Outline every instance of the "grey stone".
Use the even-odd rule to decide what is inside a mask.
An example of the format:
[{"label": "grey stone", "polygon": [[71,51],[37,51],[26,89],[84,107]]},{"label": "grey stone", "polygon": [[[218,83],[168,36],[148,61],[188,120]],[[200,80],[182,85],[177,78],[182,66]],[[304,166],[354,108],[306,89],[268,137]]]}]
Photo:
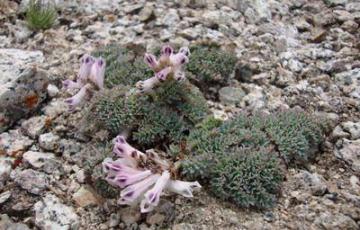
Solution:
[{"label": "grey stone", "polygon": [[180,18],[178,14],[176,9],[170,9],[168,10],[167,10],[163,18],[162,19],[161,24],[171,27],[175,27],[177,23],[181,22],[180,21]]},{"label": "grey stone", "polygon": [[3,132],[19,119],[24,117],[36,110],[41,103],[46,99],[47,95],[46,88],[49,81],[47,74],[43,71],[39,70],[36,66],[44,61],[43,53],[39,51],[28,51],[16,49],[0,49],[0,73],[2,74],[0,80],[0,132]]},{"label": "grey stone", "polygon": [[220,10],[216,10],[212,11],[205,11],[201,16],[203,23],[208,27],[212,27],[222,25],[230,24],[231,20],[231,18],[229,17],[227,12],[224,12]]},{"label": "grey stone", "polygon": [[80,207],[86,207],[86,206],[99,204],[99,200],[98,196],[93,189],[90,188],[86,186],[82,186],[77,192],[73,194],[73,197],[72,197],[76,204],[77,205]]},{"label": "grey stone", "polygon": [[328,188],[325,179],[320,175],[316,173],[311,173],[307,171],[301,169],[300,173],[299,173],[294,176],[297,180],[297,184],[305,189],[310,191],[313,195],[320,196],[324,195]]},{"label": "grey stone", "polygon": [[113,213],[110,215],[109,226],[110,227],[115,227],[119,225],[120,221],[120,217],[119,213]]},{"label": "grey stone", "polygon": [[39,195],[47,188],[48,184],[48,179],[47,175],[41,172],[33,170],[34,169],[27,169],[22,171],[16,170],[11,172],[11,178],[22,188],[33,194]]},{"label": "grey stone", "polygon": [[146,21],[147,21],[154,15],[153,10],[154,12],[154,5],[149,3],[145,5],[143,9],[139,12],[139,20],[143,22]]},{"label": "grey stone", "polygon": [[351,2],[347,4],[346,5],[345,7],[347,11],[351,12],[355,12],[360,11],[360,2],[354,2],[356,1],[352,2]]},{"label": "grey stone", "polygon": [[221,1],[225,3],[231,7],[241,12],[249,19],[251,24],[252,23],[262,21],[270,21],[271,19],[271,12],[268,1],[264,0],[223,0]]},{"label": "grey stone", "polygon": [[10,174],[12,170],[12,166],[13,160],[12,158],[2,157],[0,157],[0,191],[4,185],[4,184],[9,178]]},{"label": "grey stone", "polygon": [[341,124],[344,130],[350,133],[351,135],[351,139],[356,140],[354,139],[359,139],[360,137],[360,122],[355,122],[357,123],[349,121],[348,121],[346,122],[345,122]]},{"label": "grey stone", "polygon": [[24,133],[34,139],[38,137],[45,129],[47,117],[42,115],[43,116],[36,116],[29,119],[23,122],[22,122],[21,126]]},{"label": "grey stone", "polygon": [[133,224],[139,221],[141,217],[141,214],[137,208],[131,207],[127,207],[120,210],[120,215],[121,219],[124,223],[128,225]]},{"label": "grey stone", "polygon": [[44,149],[47,150],[54,150],[58,148],[59,144],[60,137],[50,132],[50,133],[41,134],[39,137],[39,146]]},{"label": "grey stone", "polygon": [[224,87],[219,90],[219,97],[221,102],[225,104],[232,105],[234,105],[239,104],[241,100],[246,94],[242,88],[238,87]]},{"label": "grey stone", "polygon": [[29,230],[29,228],[24,224],[19,223],[15,223],[6,215],[8,214],[3,214],[1,215],[0,216],[0,229],[3,230]]},{"label": "grey stone", "polygon": [[263,88],[254,84],[243,84],[244,88],[245,91],[249,93],[245,96],[243,98],[241,101],[241,107],[246,107],[246,106],[250,109],[254,110],[258,110],[262,108],[266,105],[266,96],[264,95]]},{"label": "grey stone", "polygon": [[33,32],[29,29],[25,22],[20,20],[16,20],[16,25],[12,26],[8,26],[10,33],[12,33],[16,40],[16,42],[20,43],[24,42],[30,37]]},{"label": "grey stone", "polygon": [[66,230],[73,229],[78,229],[79,225],[79,219],[73,208],[65,205],[61,202],[59,198],[53,195],[47,194],[42,200],[38,202],[34,205],[35,217],[35,225],[39,228],[43,230],[50,229]]},{"label": "grey stone", "polygon": [[[23,154],[23,161],[29,164],[33,167],[39,169],[45,168],[44,167],[45,165],[49,163],[49,161],[54,161],[55,159],[55,155],[52,153],[46,153],[31,151],[29,151]],[[54,170],[53,168],[52,170]]]},{"label": "grey stone", "polygon": [[20,155],[24,152],[32,145],[34,141],[25,136],[21,133],[19,129],[15,130],[10,130],[6,132],[0,134],[0,151],[10,156],[15,156]]},{"label": "grey stone", "polygon": [[58,87],[52,84],[49,84],[47,88],[47,92],[50,97],[56,97],[58,95],[59,91]]},{"label": "grey stone", "polygon": [[337,138],[335,139],[343,138],[347,138],[351,135],[349,133],[345,132],[344,131],[340,125],[339,125],[335,127],[332,133],[332,137]]},{"label": "grey stone", "polygon": [[326,212],[321,212],[318,217],[317,216],[313,224],[313,229],[319,229],[319,228],[327,230],[337,229],[341,229],[354,230],[358,229],[358,226],[354,220],[347,216],[341,213],[339,213],[333,214],[328,211],[324,211]]},{"label": "grey stone", "polygon": [[327,5],[332,6],[340,5],[344,5],[348,3],[348,0],[323,0]]},{"label": "grey stone", "polygon": [[165,215],[159,213],[155,213],[151,215],[148,215],[146,219],[146,223],[148,223],[150,225],[161,225],[164,221],[166,217],[165,216]]},{"label": "grey stone", "polygon": [[57,117],[66,111],[68,111],[68,105],[63,101],[65,100],[59,99],[53,99],[50,103],[45,106],[42,110],[46,116],[47,116],[52,119],[56,118]]},{"label": "grey stone", "polygon": [[139,4],[141,3],[137,4],[132,4],[127,6],[123,9],[125,13],[129,13],[127,14],[133,13],[137,11],[138,11],[143,8],[143,4]]},{"label": "grey stone", "polygon": [[346,162],[354,171],[359,172],[360,172],[360,139],[356,140],[353,140],[343,139],[336,142],[336,147],[334,152],[336,157]]},{"label": "grey stone", "polygon": [[0,195],[0,204],[1,204],[7,201],[11,196],[11,191],[4,191],[6,192],[2,192]]}]

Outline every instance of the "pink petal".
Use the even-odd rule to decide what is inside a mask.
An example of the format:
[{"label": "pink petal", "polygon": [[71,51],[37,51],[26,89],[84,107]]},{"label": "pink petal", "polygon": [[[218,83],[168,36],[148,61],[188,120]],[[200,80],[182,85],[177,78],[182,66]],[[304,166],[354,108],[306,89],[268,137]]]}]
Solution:
[{"label": "pink petal", "polygon": [[176,66],[180,66],[188,62],[189,59],[188,58],[185,54],[181,53],[176,53],[178,54],[172,55],[170,58],[170,62],[171,60],[172,65]]},{"label": "pink petal", "polygon": [[131,185],[139,181],[144,179],[152,174],[150,170],[145,170],[147,171],[141,171],[138,173],[131,173],[133,174],[125,173],[121,173],[117,174],[115,179],[117,184],[120,188],[123,188],[129,185]]},{"label": "pink petal", "polygon": [[185,197],[189,197],[189,198],[193,197],[192,191],[195,190],[197,190],[201,188],[201,186],[197,181],[195,182],[188,182],[176,180],[170,180],[167,185],[167,190],[181,195]]},{"label": "pink petal", "polygon": [[61,83],[63,83],[63,87],[66,89],[78,89],[82,87],[83,85],[78,82],[75,82],[71,80],[65,80]]},{"label": "pink petal", "polygon": [[144,93],[148,93],[152,91],[154,87],[160,83],[159,78],[158,78],[155,76],[146,80],[137,82],[136,84],[136,88],[137,88],[139,93],[143,94]]},{"label": "pink petal", "polygon": [[153,54],[145,53],[144,58],[145,63],[152,69],[153,69],[157,68],[159,64],[156,58]]},{"label": "pink petal", "polygon": [[93,57],[87,54],[85,54],[81,59],[81,64],[80,69],[78,75],[78,80],[82,82],[86,82],[89,77],[91,70],[91,68],[94,62],[95,61]]},{"label": "pink petal", "polygon": [[174,71],[174,79],[179,82],[184,81],[186,77],[185,76],[185,72],[180,68],[178,68],[178,69]]},{"label": "pink petal", "polygon": [[162,82],[166,80],[168,74],[171,72],[172,68],[171,67],[167,67],[163,69],[160,72],[156,73],[156,77],[158,78],[160,82]]},{"label": "pink petal", "polygon": [[90,87],[90,85],[88,84],[84,86],[79,90],[79,92],[70,98],[66,99],[65,102],[70,105],[70,109],[72,109],[77,106],[83,102],[87,94],[87,91]]},{"label": "pink petal", "polygon": [[141,157],[145,157],[145,154],[134,148],[125,141],[126,142],[122,143],[116,142],[113,149],[113,152],[118,155],[118,156],[123,158],[127,157],[131,157],[137,159],[138,159]]},{"label": "pink petal", "polygon": [[161,56],[162,58],[167,57],[167,58],[171,56],[173,53],[173,48],[171,46],[167,45],[165,45],[164,47],[163,45],[161,52]]},{"label": "pink petal", "polygon": [[182,53],[188,57],[190,57],[191,54],[189,48],[187,47],[182,47],[179,49],[179,53]]},{"label": "pink petal", "polygon": [[146,191],[146,190],[156,182],[160,176],[157,174],[153,174],[145,179],[127,187],[121,191],[120,196],[121,197],[120,201],[130,203],[137,201]]},{"label": "pink petal", "polygon": [[91,66],[90,79],[93,83],[97,85],[99,89],[103,89],[104,87],[104,81],[106,64],[104,59],[100,58],[96,59],[94,64]]},{"label": "pink petal", "polygon": [[161,176],[156,182],[153,188],[146,192],[144,196],[146,197],[141,201],[141,212],[143,212],[143,213],[151,211],[156,206],[157,206],[160,200],[160,197],[164,188],[165,188],[170,178],[170,174],[168,171],[164,171]]}]

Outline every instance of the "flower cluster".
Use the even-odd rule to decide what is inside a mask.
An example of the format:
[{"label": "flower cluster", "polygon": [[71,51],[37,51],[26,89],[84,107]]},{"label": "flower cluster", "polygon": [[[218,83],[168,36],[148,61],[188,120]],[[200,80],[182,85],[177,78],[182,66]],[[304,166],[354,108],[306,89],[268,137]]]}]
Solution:
[{"label": "flower cluster", "polygon": [[180,48],[178,53],[174,53],[173,47],[166,45],[161,49],[161,55],[158,61],[153,54],[147,53],[144,56],[144,60],[147,65],[155,72],[155,76],[152,77],[144,81],[137,82],[136,87],[140,93],[149,93],[157,86],[161,83],[168,79],[174,79],[177,81],[181,81],[185,79],[185,73],[183,67],[185,63],[188,63],[190,54],[190,50],[186,47]]},{"label": "flower cluster", "polygon": [[104,59],[100,58],[96,58],[87,54],[85,54],[81,59],[81,64],[79,72],[76,81],[68,80],[63,81],[63,85],[65,89],[71,90],[80,89],[77,93],[70,98],[66,99],[65,102],[69,104],[71,110],[77,106],[84,101],[87,96],[91,95],[91,91],[94,89],[100,90],[104,88],[104,80],[105,70],[106,64]]},{"label": "flower cluster", "polygon": [[143,213],[152,211],[159,203],[160,197],[164,190],[179,194],[185,197],[193,197],[192,191],[201,188],[200,184],[197,182],[188,182],[172,179],[173,175],[171,166],[168,162],[160,158],[158,154],[153,150],[149,150],[144,153],[134,148],[126,142],[125,137],[121,135],[116,137],[113,152],[120,158],[114,161],[108,158],[103,161],[103,168],[107,175],[106,179],[111,185],[119,187],[123,189],[120,194],[119,204],[134,205],[140,203],[141,211]]}]

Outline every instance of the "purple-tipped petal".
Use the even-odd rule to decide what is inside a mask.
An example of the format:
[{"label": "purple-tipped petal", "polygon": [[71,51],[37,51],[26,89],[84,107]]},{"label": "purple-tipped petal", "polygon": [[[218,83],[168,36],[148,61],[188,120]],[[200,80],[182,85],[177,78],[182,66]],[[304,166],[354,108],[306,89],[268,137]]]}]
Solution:
[{"label": "purple-tipped petal", "polygon": [[170,62],[171,60],[172,65],[176,66],[180,66],[188,62],[189,59],[188,58],[185,54],[181,53],[176,53],[178,54],[172,55],[170,58]]},{"label": "purple-tipped petal", "polygon": [[149,176],[143,180],[140,181],[127,187],[121,191],[120,195],[121,199],[119,200],[127,201],[125,202],[130,203],[137,202],[150,186],[151,186],[159,179],[160,175],[156,174],[154,174]]},{"label": "purple-tipped petal", "polygon": [[157,68],[159,64],[156,58],[153,54],[147,53],[145,53],[144,58],[145,63],[152,69],[156,69]]},{"label": "purple-tipped petal", "polygon": [[73,81],[71,80],[65,80],[62,82],[63,84],[64,89],[68,90],[67,89],[73,90],[71,89],[80,89],[83,85],[82,83]]},{"label": "purple-tipped petal", "polygon": [[83,102],[87,94],[87,90],[89,89],[90,85],[87,84],[80,89],[78,93],[73,96],[72,97],[65,100],[66,103],[69,104],[70,108],[72,109],[77,106]]},{"label": "purple-tipped petal", "polygon": [[173,53],[173,48],[171,46],[167,45],[166,45],[162,47],[161,54],[162,57],[170,57]]},{"label": "purple-tipped petal", "polygon": [[150,93],[153,89],[157,85],[160,83],[159,79],[155,76],[146,80],[137,82],[136,84],[136,88],[137,88],[139,93],[143,94],[144,93]]},{"label": "purple-tipped petal", "polygon": [[185,72],[180,69],[176,69],[178,70],[174,71],[174,77],[176,81],[180,82],[185,80]]},{"label": "purple-tipped petal", "polygon": [[179,53],[182,53],[188,57],[190,57],[191,54],[189,48],[187,47],[182,47],[179,49]]},{"label": "purple-tipped petal", "polygon": [[78,75],[78,81],[82,82],[86,82],[89,77],[91,70],[91,68],[93,64],[95,61],[95,59],[91,56],[87,54],[85,54],[81,59],[81,64],[80,69]]},{"label": "purple-tipped petal", "polygon": [[145,193],[144,198],[141,202],[140,207],[141,205],[141,212],[144,213],[151,211],[156,206],[157,206],[160,200],[160,197],[164,188],[166,187],[170,179],[170,174],[168,171],[164,171],[161,176],[156,182],[153,188],[149,190]]},{"label": "purple-tipped petal", "polygon": [[115,141],[113,152],[118,155],[118,156],[123,158],[127,157],[131,157],[137,159],[141,157],[145,157],[145,154],[138,150],[134,148],[126,142],[124,138],[119,137],[118,140],[123,140],[121,141]]},{"label": "purple-tipped petal", "polygon": [[106,65],[105,60],[100,57],[101,58],[96,59],[94,63],[91,67],[90,75],[90,79],[99,89],[103,89],[104,87],[104,83],[105,71]]},{"label": "purple-tipped petal", "polygon": [[129,185],[131,185],[139,181],[144,179],[152,174],[150,170],[145,170],[147,171],[141,171],[138,173],[131,173],[133,174],[125,173],[118,173],[116,176],[115,181],[116,179],[116,184],[121,188],[123,188]]},{"label": "purple-tipped petal", "polygon": [[194,190],[198,190],[202,187],[201,186],[197,181],[195,182],[188,182],[176,180],[170,180],[168,183],[166,188],[170,191],[181,195],[189,198],[193,197],[192,191]]},{"label": "purple-tipped petal", "polygon": [[161,82],[165,81],[169,73],[170,73],[172,69],[171,67],[167,67],[165,68],[159,72],[155,74],[157,75],[156,76],[159,80]]}]

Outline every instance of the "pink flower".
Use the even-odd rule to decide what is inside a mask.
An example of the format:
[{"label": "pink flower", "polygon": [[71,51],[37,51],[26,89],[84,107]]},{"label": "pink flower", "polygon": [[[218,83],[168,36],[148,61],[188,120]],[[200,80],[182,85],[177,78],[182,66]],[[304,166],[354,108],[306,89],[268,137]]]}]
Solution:
[{"label": "pink flower", "polygon": [[146,53],[144,56],[144,60],[147,65],[155,72],[155,77],[150,78],[144,81],[137,82],[136,86],[138,90],[138,93],[150,93],[156,86],[169,79],[174,79],[179,82],[185,80],[185,73],[183,69],[184,64],[188,63],[190,55],[190,50],[186,47],[180,48],[179,52],[175,54],[172,47],[166,44],[161,50],[161,55],[158,61],[153,54]]},{"label": "pink flower", "polygon": [[134,205],[140,203],[141,212],[149,212],[152,210],[159,204],[160,198],[164,190],[179,194],[189,198],[193,197],[192,191],[194,190],[202,188],[198,182],[188,182],[176,180],[172,180],[169,172],[171,164],[164,160],[153,150],[148,150],[145,154],[129,145],[126,141],[124,136],[120,135],[114,139],[114,153],[121,158],[114,161],[110,159],[105,159],[103,163],[103,168],[107,175],[106,180],[112,185],[117,187],[124,188],[121,192],[118,204]]},{"label": "pink flower", "polygon": [[[75,95],[69,98],[64,101],[69,104],[70,111],[72,110],[77,106],[81,104],[87,97],[91,95],[91,91],[96,88],[100,90],[104,88],[104,80],[106,64],[104,59],[100,58],[95,58],[87,54],[85,54],[81,59],[81,63],[78,75],[76,81],[68,80],[63,81],[63,85],[65,89],[75,90],[76,89],[80,89]],[[91,87],[94,85],[96,87]]]}]

